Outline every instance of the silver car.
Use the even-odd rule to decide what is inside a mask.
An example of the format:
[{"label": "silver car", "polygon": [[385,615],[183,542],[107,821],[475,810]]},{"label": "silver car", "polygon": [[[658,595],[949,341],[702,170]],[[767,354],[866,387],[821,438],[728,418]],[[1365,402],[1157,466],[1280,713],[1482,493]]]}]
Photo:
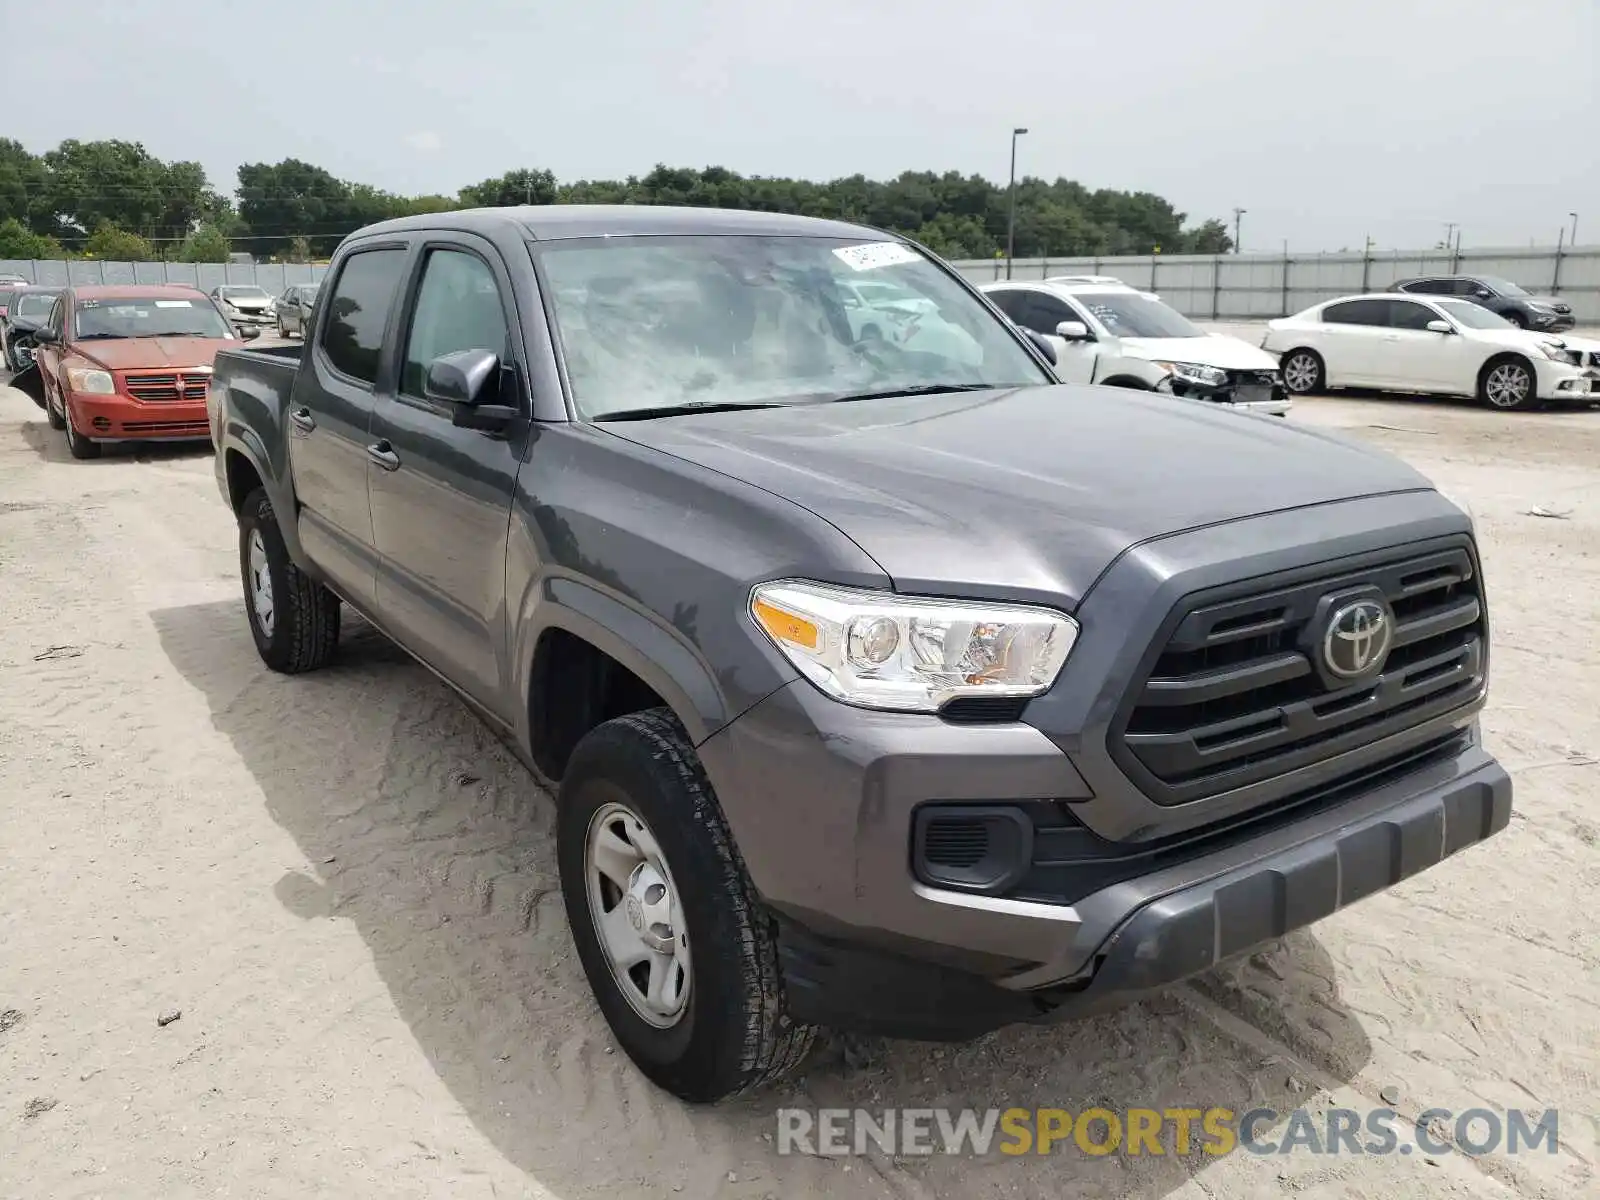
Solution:
[{"label": "silver car", "polygon": [[304,337],[312,322],[312,316],[319,289],[319,282],[290,285],[277,299],[276,304],[278,335],[287,338],[291,333],[297,336]]}]

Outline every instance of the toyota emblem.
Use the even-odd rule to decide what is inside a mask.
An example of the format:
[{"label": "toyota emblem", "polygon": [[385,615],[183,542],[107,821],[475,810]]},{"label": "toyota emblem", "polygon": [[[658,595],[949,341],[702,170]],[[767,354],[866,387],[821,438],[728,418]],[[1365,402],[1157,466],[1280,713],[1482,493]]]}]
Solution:
[{"label": "toyota emblem", "polygon": [[1392,642],[1392,618],[1384,605],[1372,599],[1361,599],[1340,607],[1332,614],[1323,637],[1322,654],[1328,671],[1339,678],[1350,679],[1368,674],[1383,663]]}]

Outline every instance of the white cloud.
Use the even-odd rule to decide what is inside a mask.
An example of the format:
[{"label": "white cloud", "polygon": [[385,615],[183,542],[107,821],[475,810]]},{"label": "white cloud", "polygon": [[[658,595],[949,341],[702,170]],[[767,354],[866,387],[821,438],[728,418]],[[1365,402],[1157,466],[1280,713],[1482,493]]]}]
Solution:
[{"label": "white cloud", "polygon": [[442,148],[444,142],[438,133],[428,130],[421,130],[408,135],[405,140],[410,147],[418,152],[427,153],[436,152]]}]

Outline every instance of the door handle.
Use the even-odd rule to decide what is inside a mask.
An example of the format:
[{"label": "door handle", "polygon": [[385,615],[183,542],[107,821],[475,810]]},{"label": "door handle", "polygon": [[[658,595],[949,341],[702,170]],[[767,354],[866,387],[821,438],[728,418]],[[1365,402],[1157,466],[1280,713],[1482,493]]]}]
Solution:
[{"label": "door handle", "polygon": [[375,463],[387,471],[398,470],[401,464],[398,455],[394,453],[388,440],[382,440],[367,447],[367,455]]},{"label": "door handle", "polygon": [[290,417],[293,424],[300,431],[308,433],[315,429],[316,423],[308,407],[301,407],[291,412]]}]

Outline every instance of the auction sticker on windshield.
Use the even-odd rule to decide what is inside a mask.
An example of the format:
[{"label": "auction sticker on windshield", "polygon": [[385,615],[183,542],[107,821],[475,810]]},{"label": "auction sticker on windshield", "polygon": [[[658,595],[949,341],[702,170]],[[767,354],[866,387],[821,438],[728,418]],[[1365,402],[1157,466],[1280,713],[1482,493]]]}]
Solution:
[{"label": "auction sticker on windshield", "polygon": [[158,300],[154,302],[158,308],[189,308],[193,307],[191,301],[187,300]]},{"label": "auction sticker on windshield", "polygon": [[896,242],[882,242],[833,249],[833,254],[857,271],[862,271],[906,263],[922,261],[922,256],[903,244]]}]

